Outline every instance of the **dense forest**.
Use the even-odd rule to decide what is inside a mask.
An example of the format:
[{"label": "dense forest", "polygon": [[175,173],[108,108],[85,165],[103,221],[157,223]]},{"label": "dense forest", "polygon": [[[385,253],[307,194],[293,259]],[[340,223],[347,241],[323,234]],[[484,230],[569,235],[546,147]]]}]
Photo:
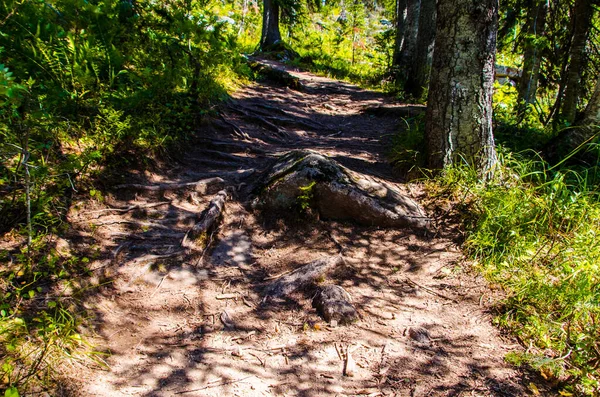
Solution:
[{"label": "dense forest", "polygon": [[[531,395],[539,395],[544,386],[551,396],[600,395],[600,163],[600,2],[593,0],[324,0],[1,0],[0,5],[0,389],[6,397],[43,394],[62,395],[61,383],[75,361],[102,367],[107,351],[98,352],[91,330],[101,321],[89,312],[89,296],[113,283],[110,278],[97,279],[95,262],[118,255],[120,248],[105,251],[82,236],[93,236],[100,223],[76,224],[72,213],[109,211],[115,186],[130,184],[132,178],[175,163],[196,147],[215,157],[214,130],[232,130],[242,143],[253,141],[228,113],[259,124],[291,142],[281,126],[292,123],[290,112],[263,105],[259,114],[231,99],[239,90],[270,78],[301,92],[294,70],[309,71],[312,76],[355,86],[406,107],[369,107],[372,133],[378,133],[377,111],[398,121],[391,134],[381,134],[386,159],[397,181],[419,188],[438,235],[443,228],[452,229],[473,275],[482,275],[490,292],[493,323],[523,348],[503,356],[509,364],[539,376],[525,385]],[[296,199],[303,216],[319,194],[310,182]],[[309,129],[325,128],[325,121],[309,117],[296,122]],[[341,106],[325,94],[319,100],[333,112]],[[269,159],[302,145],[289,144],[264,157]],[[345,136],[337,126],[327,131],[327,140]],[[220,211],[228,192],[209,202]],[[264,153],[255,139],[246,152]],[[248,181],[236,179],[238,193]],[[227,179],[225,171],[207,176]],[[348,120],[340,118],[332,122],[342,126]],[[200,250],[202,261],[210,243]]]}]

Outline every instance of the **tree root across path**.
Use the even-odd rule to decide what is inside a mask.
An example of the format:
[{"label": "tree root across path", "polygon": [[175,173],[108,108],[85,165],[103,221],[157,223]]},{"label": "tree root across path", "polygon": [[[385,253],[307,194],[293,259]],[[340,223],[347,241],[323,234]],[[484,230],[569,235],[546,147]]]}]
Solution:
[{"label": "tree root across path", "polygon": [[264,175],[256,191],[259,195],[254,203],[256,207],[269,211],[288,211],[296,207],[310,207],[316,209],[322,218],[352,221],[364,225],[390,227],[409,227],[422,232],[428,231],[430,220],[422,209],[417,203],[388,184],[349,170],[326,156],[309,150],[296,150],[282,156],[274,162]]},{"label": "tree root across path", "polygon": [[182,246],[188,249],[193,250],[200,251],[204,250],[209,243],[209,233],[215,229],[222,215],[225,203],[228,195],[226,191],[222,189],[210,203],[207,209],[201,214],[200,219],[185,235],[182,242]]}]

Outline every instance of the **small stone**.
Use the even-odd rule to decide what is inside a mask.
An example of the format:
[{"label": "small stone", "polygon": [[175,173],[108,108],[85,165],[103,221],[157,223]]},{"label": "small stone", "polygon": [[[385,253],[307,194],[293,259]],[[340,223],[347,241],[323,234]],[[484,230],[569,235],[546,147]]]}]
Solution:
[{"label": "small stone", "polygon": [[428,330],[422,327],[412,327],[408,329],[408,334],[410,338],[420,343],[429,343],[431,340],[430,335]]},{"label": "small stone", "polygon": [[350,295],[341,287],[336,285],[329,285],[321,288],[313,301],[313,307],[315,307],[321,316],[328,322],[342,325],[354,322],[359,318],[356,309],[352,304]]},{"label": "small stone", "polygon": [[223,311],[220,316],[220,319],[226,329],[233,329],[235,328],[235,324],[233,320],[229,314],[225,311]]}]

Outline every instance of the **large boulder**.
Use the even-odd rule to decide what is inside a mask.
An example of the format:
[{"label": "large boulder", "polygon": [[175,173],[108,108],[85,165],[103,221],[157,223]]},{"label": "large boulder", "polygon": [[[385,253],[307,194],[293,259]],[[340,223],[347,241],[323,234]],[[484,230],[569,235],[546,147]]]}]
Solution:
[{"label": "large boulder", "polygon": [[408,227],[420,230],[427,230],[431,222],[419,204],[390,185],[374,178],[351,171],[330,158],[311,150],[294,150],[279,157],[264,174],[256,192],[258,196],[254,206],[267,210],[288,212],[293,209],[310,207],[318,212],[323,219],[346,220],[369,226],[398,227]]}]

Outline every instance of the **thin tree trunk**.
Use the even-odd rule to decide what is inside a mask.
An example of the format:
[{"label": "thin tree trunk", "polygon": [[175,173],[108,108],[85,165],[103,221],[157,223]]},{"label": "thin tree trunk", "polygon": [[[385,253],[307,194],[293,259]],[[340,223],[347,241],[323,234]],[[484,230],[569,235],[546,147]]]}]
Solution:
[{"label": "thin tree trunk", "polygon": [[402,45],[395,57],[393,65],[397,79],[405,80],[408,68],[414,56],[417,44],[417,40],[419,21],[420,4],[421,0],[406,0],[406,16],[404,22],[404,32],[402,41]]},{"label": "thin tree trunk", "polygon": [[578,101],[581,93],[580,86],[582,73],[585,67],[585,51],[586,43],[591,26],[592,17],[594,12],[593,6],[591,0],[576,0],[572,17],[573,35],[572,44],[570,50],[570,58],[568,67],[566,73],[566,86],[562,103],[562,109],[560,113],[561,120],[570,124],[574,123],[576,118]]},{"label": "thin tree trunk", "polygon": [[396,35],[394,47],[394,51],[392,61],[392,66],[399,64],[400,55],[403,46],[405,31],[406,24],[406,20],[407,0],[396,0]]},{"label": "thin tree trunk", "polygon": [[419,17],[417,42],[415,55],[411,62],[405,86],[405,91],[416,99],[421,99],[425,91],[430,74],[433,51],[433,46],[435,38],[436,22],[436,0],[421,0]]},{"label": "thin tree trunk", "polygon": [[489,178],[496,160],[496,156],[492,130],[492,99],[498,17],[498,0],[438,0],[436,38],[427,108],[425,133],[427,138],[429,166],[433,169],[440,169],[456,163],[466,162],[477,169],[482,177]]},{"label": "thin tree trunk", "polygon": [[542,57],[539,39],[544,36],[545,32],[546,19],[548,11],[548,0],[538,0],[532,2],[531,6],[528,11],[527,20],[528,28],[525,40],[524,61],[523,72],[518,87],[518,97],[519,99],[518,114],[521,120],[529,104],[535,103],[539,81]]},{"label": "thin tree trunk", "polygon": [[281,35],[279,25],[279,5],[276,0],[263,0],[263,16],[262,31],[260,45],[260,51],[267,51],[276,44],[281,41]]},{"label": "thin tree trunk", "polygon": [[563,161],[567,156],[569,162],[579,163],[588,166],[597,162],[597,158],[594,151],[589,152],[585,150],[580,150],[576,153],[573,152],[578,148],[583,149],[586,143],[591,143],[599,132],[598,126],[600,126],[600,78],[596,84],[595,90],[591,97],[585,110],[583,118],[576,127],[561,130],[558,135],[551,139],[545,146],[542,151],[546,159],[551,163],[557,163]]}]

